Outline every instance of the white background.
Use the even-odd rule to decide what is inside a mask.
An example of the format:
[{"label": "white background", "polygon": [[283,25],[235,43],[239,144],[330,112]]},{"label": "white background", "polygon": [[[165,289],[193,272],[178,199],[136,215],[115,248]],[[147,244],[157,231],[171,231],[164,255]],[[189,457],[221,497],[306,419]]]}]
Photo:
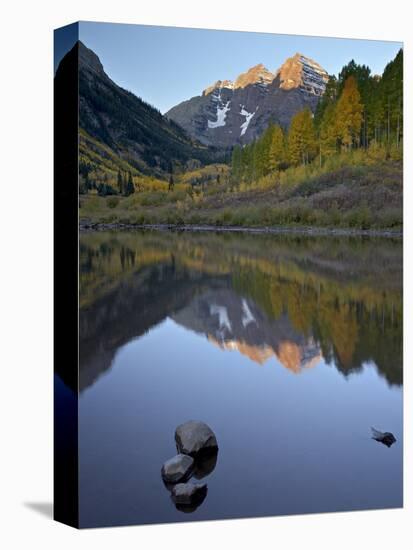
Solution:
[{"label": "white background", "polygon": [[[115,0],[18,1],[2,2],[0,41],[0,137],[1,141],[0,248],[1,389],[0,404],[0,546],[8,550],[16,548],[121,548],[236,548],[325,549],[394,548],[399,550],[412,547],[412,386],[412,349],[407,328],[412,320],[412,294],[410,285],[405,284],[405,510],[314,515],[309,516],[77,531],[54,522],[34,508],[50,510],[52,497],[52,227],[52,29],[77,20],[88,20],[169,25],[394,40],[405,42],[405,239],[405,282],[411,281],[412,175],[412,15],[408,13],[410,2],[370,0],[312,0],[279,2],[216,0],[167,1],[153,0],[149,2]],[[56,282],[64,288],[63,280]]]}]

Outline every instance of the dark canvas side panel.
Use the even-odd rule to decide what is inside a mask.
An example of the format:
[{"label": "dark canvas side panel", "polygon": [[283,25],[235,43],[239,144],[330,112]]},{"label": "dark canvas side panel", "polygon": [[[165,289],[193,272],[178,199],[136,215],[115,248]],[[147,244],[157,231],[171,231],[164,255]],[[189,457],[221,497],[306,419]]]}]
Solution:
[{"label": "dark canvas side panel", "polygon": [[54,68],[55,72],[54,81],[54,516],[55,520],[77,527],[78,523],[78,266],[78,44],[78,24],[76,23],[56,30],[54,34]]}]

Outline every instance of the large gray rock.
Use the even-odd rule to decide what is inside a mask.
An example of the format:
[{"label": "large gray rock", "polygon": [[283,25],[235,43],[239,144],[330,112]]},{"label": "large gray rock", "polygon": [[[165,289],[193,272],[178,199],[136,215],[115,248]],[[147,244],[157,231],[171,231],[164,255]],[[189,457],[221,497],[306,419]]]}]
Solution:
[{"label": "large gray rock", "polygon": [[199,452],[215,451],[218,449],[218,445],[215,435],[209,426],[203,422],[195,421],[189,421],[177,427],[175,433],[175,439],[178,451],[186,455],[196,456]]},{"label": "large gray rock", "polygon": [[161,470],[162,476],[166,483],[176,483],[180,481],[186,480],[191,475],[194,465],[194,460],[192,457],[185,454],[178,454],[164,463]]},{"label": "large gray rock", "polygon": [[176,505],[192,505],[198,503],[204,499],[206,495],[207,489],[207,483],[195,483],[190,482],[186,483],[179,483],[172,488],[172,498]]}]

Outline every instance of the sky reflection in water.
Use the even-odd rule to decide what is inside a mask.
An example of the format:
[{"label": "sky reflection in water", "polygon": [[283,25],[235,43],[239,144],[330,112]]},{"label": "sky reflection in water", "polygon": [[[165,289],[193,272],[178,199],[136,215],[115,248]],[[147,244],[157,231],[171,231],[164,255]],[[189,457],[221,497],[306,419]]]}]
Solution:
[{"label": "sky reflection in water", "polygon": [[[199,235],[126,232],[81,234],[80,343],[80,396],[79,415],[81,524],[85,526],[113,525],[395,507],[402,506],[402,365],[401,242],[395,240],[223,235]],[[209,491],[204,501],[188,514],[176,509],[160,477],[161,464],[175,454],[174,427],[190,418],[204,420],[215,430],[220,448],[215,467],[205,479]],[[398,442],[389,449],[371,439],[370,427],[393,432]]]}]

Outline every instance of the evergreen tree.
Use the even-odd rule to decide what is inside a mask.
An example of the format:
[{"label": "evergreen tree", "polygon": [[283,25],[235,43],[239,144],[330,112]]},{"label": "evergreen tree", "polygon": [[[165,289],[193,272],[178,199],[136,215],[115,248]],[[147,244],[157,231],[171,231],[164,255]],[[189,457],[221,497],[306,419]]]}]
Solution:
[{"label": "evergreen tree", "polygon": [[86,177],[81,174],[79,176],[79,194],[87,194],[88,192],[88,188],[86,180]]},{"label": "evergreen tree", "polygon": [[262,136],[258,141],[256,145],[256,174],[258,178],[265,176],[270,172],[270,152],[272,140],[275,129],[275,125],[271,123],[264,132]]},{"label": "evergreen tree", "polygon": [[234,180],[238,180],[241,178],[242,168],[241,166],[242,162],[242,151],[240,146],[236,145],[233,149],[232,156],[232,176]]},{"label": "evergreen tree", "polygon": [[333,75],[329,77],[324,94],[320,99],[317,105],[314,116],[314,123],[317,129],[319,129],[324,115],[324,113],[328,106],[333,105],[336,103],[338,95],[338,87],[339,85],[336,77]]},{"label": "evergreen tree", "polygon": [[171,192],[174,190],[174,186],[175,182],[174,183],[173,173],[174,167],[172,161],[170,161],[169,166],[169,174],[168,187],[168,191],[172,191]]},{"label": "evergreen tree", "polygon": [[171,173],[169,177],[168,190],[169,191],[173,191],[174,189],[174,179],[172,173]]},{"label": "evergreen tree", "polygon": [[251,179],[256,180],[263,176],[266,170],[266,151],[264,139],[264,134],[260,139],[255,142],[253,152],[253,173]]},{"label": "evergreen tree", "polygon": [[242,180],[250,182],[256,179],[257,168],[258,152],[256,149],[256,142],[252,140],[252,142],[246,145],[242,148],[241,161],[241,168]]},{"label": "evergreen tree", "polygon": [[361,102],[360,94],[358,90],[356,80],[354,76],[349,76],[345,82],[342,93],[337,103],[336,112],[336,128],[339,145],[349,149],[355,145],[359,145],[360,141],[360,131],[362,123],[362,118],[363,106]]},{"label": "evergreen tree", "polygon": [[130,171],[129,170],[128,176],[128,180],[126,186],[125,192],[125,196],[128,196],[134,193],[135,191],[132,175]]},{"label": "evergreen tree", "polygon": [[368,98],[368,94],[370,90],[371,75],[371,71],[369,67],[365,65],[359,65],[352,59],[348,64],[343,67],[339,74],[338,81],[338,95],[341,95],[344,89],[346,82],[350,76],[354,77],[361,97],[362,103],[366,103]]},{"label": "evergreen tree", "polygon": [[385,68],[381,79],[378,85],[378,99],[379,121],[383,130],[381,134],[382,141],[387,143],[394,142],[398,146],[402,140],[403,130],[403,50],[400,49],[394,60],[389,63]]},{"label": "evergreen tree", "polygon": [[111,195],[116,195],[117,191],[110,185],[104,183],[100,183],[96,186],[99,197],[100,196],[104,196],[103,197]]},{"label": "evergreen tree", "polygon": [[375,143],[380,143],[382,135],[383,122],[385,118],[384,111],[381,94],[381,77],[377,76],[374,79],[374,92],[370,100],[370,110],[368,122],[369,128],[368,136],[369,142],[373,139]]},{"label": "evergreen tree", "polygon": [[117,181],[117,186],[120,194],[124,195],[124,187],[122,175],[120,170],[118,170]]}]

